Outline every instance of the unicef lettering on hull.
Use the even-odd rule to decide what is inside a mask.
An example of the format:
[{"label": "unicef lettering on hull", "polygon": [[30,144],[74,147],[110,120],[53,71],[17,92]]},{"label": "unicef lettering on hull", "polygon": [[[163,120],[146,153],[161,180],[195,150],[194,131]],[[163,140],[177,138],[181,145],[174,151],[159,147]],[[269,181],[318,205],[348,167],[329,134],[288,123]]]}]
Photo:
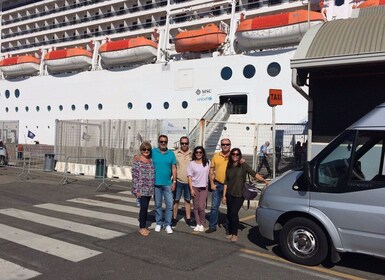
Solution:
[{"label": "unicef lettering on hull", "polygon": [[339,252],[356,252],[385,258],[385,248],[383,240],[385,239],[385,228],[383,222],[385,218],[385,153],[385,102],[373,110],[348,128],[320,152],[315,158],[304,164],[302,169],[290,171],[278,179],[273,181],[262,193],[256,213],[256,217],[261,235],[267,238],[278,242],[285,257],[291,261],[306,265],[318,265],[330,255],[332,263],[340,260]]}]

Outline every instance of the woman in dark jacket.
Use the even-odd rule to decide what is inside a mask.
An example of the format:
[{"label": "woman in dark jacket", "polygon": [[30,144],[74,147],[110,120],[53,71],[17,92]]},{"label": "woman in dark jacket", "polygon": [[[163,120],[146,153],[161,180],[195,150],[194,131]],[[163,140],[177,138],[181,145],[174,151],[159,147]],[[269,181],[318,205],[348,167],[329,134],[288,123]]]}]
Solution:
[{"label": "woman in dark jacket", "polygon": [[226,171],[226,176],[224,184],[224,189],[222,202],[227,205],[227,218],[229,222],[228,228],[229,234],[225,237],[233,242],[239,241],[237,236],[239,223],[239,217],[238,213],[244,202],[243,193],[244,184],[246,181],[246,175],[249,174],[256,179],[263,182],[267,185],[267,182],[262,176],[257,173],[245,162],[241,163],[242,155],[240,148],[234,148],[230,151],[230,155]]}]

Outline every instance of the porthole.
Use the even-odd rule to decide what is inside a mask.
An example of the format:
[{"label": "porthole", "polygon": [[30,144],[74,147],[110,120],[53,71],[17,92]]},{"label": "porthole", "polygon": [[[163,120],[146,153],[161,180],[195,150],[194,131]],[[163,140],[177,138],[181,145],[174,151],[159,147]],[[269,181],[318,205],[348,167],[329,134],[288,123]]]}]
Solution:
[{"label": "porthole", "polygon": [[15,91],[15,97],[18,98],[19,98],[20,94],[20,92],[17,88]]},{"label": "porthole", "polygon": [[254,76],[256,72],[256,70],[254,66],[249,64],[244,67],[243,72],[244,77],[248,78],[249,79],[253,77],[254,77]]},{"label": "porthole", "polygon": [[17,107],[15,107],[15,112],[18,112],[19,108]]},{"label": "porthole", "polygon": [[164,102],[163,107],[164,105],[164,109],[168,109],[169,107],[169,103],[168,102]]},{"label": "porthole", "polygon": [[27,105],[25,108],[26,113],[27,112],[29,111],[29,107]]},{"label": "porthole", "polygon": [[133,107],[133,105],[130,101],[127,105],[128,109],[132,109]]},{"label": "porthole", "polygon": [[85,103],[84,108],[87,112],[89,110],[89,106],[90,105],[86,104]]},{"label": "porthole", "polygon": [[227,80],[229,80],[232,76],[232,69],[229,67],[224,67],[221,71],[221,75],[222,79]]},{"label": "porthole", "polygon": [[72,111],[75,111],[76,107],[77,106],[73,105],[71,107]]},{"label": "porthole", "polygon": [[8,99],[10,96],[10,92],[11,91],[7,90],[5,92],[5,97]]},{"label": "porthole", "polygon": [[186,109],[188,106],[188,102],[187,101],[183,101],[182,104],[182,108]]},{"label": "porthole", "polygon": [[280,64],[276,62],[273,62],[268,65],[267,71],[270,76],[274,77],[280,74],[281,70],[281,68]]},{"label": "porthole", "polygon": [[335,0],[334,2],[335,4],[334,5],[338,7],[342,6],[345,2],[344,0]]},{"label": "porthole", "polygon": [[227,130],[227,129],[226,125],[224,128],[223,126],[223,130]]},{"label": "porthole", "polygon": [[39,112],[40,111],[40,107],[38,106],[36,106],[36,111]]},{"label": "porthole", "polygon": [[47,107],[47,111],[51,111],[51,106],[49,104]]},{"label": "porthole", "polygon": [[63,106],[61,105],[59,105],[59,110],[62,111],[63,111]]},{"label": "porthole", "polygon": [[6,112],[9,112],[9,108],[7,106],[5,109]]},{"label": "porthole", "polygon": [[250,129],[251,128],[247,126],[246,129],[246,131],[249,131]]},{"label": "porthole", "polygon": [[98,109],[101,110],[103,109],[103,106],[100,102],[98,105]]},{"label": "porthole", "polygon": [[152,107],[152,105],[149,101],[146,105],[146,107],[149,111]]}]

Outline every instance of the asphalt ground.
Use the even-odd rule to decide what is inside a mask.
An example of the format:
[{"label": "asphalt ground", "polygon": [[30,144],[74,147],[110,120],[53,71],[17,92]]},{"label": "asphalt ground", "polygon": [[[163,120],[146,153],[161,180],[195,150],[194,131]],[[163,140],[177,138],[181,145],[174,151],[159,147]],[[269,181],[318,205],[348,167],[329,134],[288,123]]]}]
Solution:
[{"label": "asphalt ground", "polygon": [[[179,221],[173,234],[167,235],[165,231],[156,234],[152,229],[150,236],[146,238],[139,236],[137,223],[138,209],[130,192],[130,182],[118,180],[103,180],[82,176],[68,175],[68,180],[63,185],[63,174],[55,172],[32,172],[26,176],[19,176],[22,170],[15,168],[0,168],[0,280],[45,279],[200,279],[208,278],[235,279],[385,279],[384,260],[356,254],[344,255],[342,261],[334,266],[305,267],[293,264],[282,259],[278,246],[260,236],[255,220],[255,202],[249,210],[241,209],[240,214],[239,242],[232,243],[225,239],[225,231],[223,227],[210,234],[193,232],[191,228],[184,223],[182,208],[179,214]],[[153,229],[154,215],[152,205],[149,214],[149,227]],[[95,226],[96,231],[86,229],[86,232],[80,232],[81,226]],[[226,209],[221,207],[220,220],[224,222]],[[53,219],[57,219],[58,223],[54,226],[46,224]],[[108,230],[103,238],[99,235]],[[71,223],[70,228],[66,228],[66,223]],[[41,217],[42,221],[33,221]]]}]

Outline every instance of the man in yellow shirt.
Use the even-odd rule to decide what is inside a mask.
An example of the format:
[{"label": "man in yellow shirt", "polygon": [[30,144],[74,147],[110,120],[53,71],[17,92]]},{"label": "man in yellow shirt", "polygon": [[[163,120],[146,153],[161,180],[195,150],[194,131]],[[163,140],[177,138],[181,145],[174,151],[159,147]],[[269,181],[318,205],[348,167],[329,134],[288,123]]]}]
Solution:
[{"label": "man in yellow shirt", "polygon": [[212,159],[210,163],[210,187],[212,191],[212,203],[210,215],[209,225],[209,229],[206,230],[206,233],[210,233],[215,232],[217,228],[219,212],[219,208],[223,195],[224,184],[228,160],[231,148],[231,142],[228,138],[221,139],[221,151],[215,154]]}]

